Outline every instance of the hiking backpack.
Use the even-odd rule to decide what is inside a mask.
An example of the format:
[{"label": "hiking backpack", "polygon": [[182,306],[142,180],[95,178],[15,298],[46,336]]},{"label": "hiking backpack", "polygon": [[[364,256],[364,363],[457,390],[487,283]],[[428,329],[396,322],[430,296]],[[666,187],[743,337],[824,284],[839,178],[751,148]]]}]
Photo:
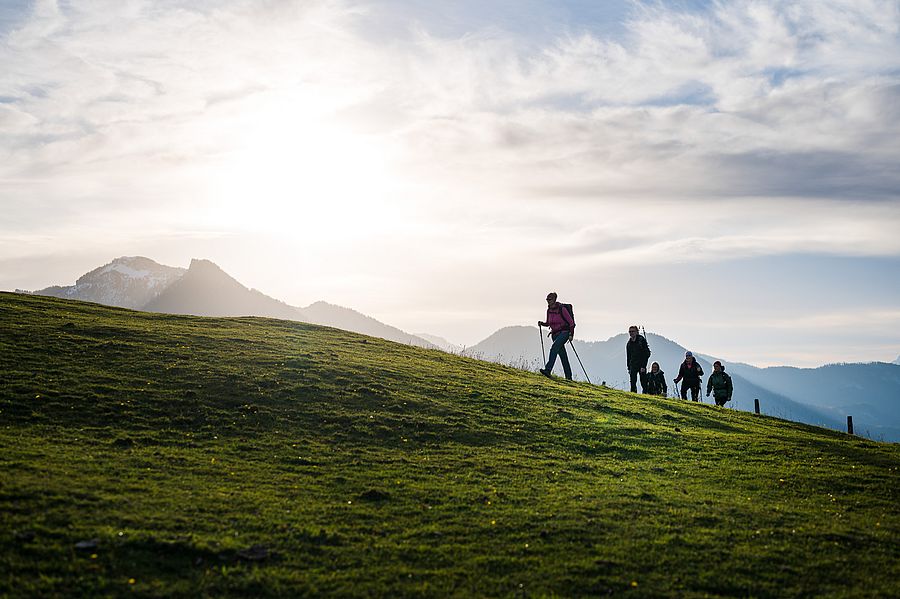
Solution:
[{"label": "hiking backpack", "polygon": [[574,331],[575,325],[575,320],[573,308],[572,304],[565,303],[559,302],[561,306],[567,310],[573,322],[573,323],[572,327]]}]

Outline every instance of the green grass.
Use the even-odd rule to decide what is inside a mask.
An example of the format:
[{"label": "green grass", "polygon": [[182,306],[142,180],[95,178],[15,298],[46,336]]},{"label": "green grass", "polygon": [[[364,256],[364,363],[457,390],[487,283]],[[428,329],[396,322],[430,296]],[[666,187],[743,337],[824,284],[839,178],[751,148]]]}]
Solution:
[{"label": "green grass", "polygon": [[[0,294],[0,596],[311,596],[594,596],[612,594],[638,597],[773,596],[899,596],[900,587],[900,448],[822,429],[705,405],[633,395],[581,383],[554,382],[520,370],[305,324],[257,318],[218,319],[150,314],[35,296]],[[259,543],[266,546],[268,558],[248,561],[239,552]],[[97,549],[77,550],[76,542],[97,538]]]}]

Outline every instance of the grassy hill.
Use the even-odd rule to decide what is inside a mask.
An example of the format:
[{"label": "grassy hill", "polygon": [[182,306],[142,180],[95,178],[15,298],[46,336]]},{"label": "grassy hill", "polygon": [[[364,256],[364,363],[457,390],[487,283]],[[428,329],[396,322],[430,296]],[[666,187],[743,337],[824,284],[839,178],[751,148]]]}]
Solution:
[{"label": "grassy hill", "polygon": [[204,318],[143,313],[37,296],[0,294],[0,595],[295,596],[320,594],[358,596],[721,596],[898,596],[900,586],[900,447],[737,411],[633,395],[580,383],[555,382],[516,369],[300,323],[256,318]]}]

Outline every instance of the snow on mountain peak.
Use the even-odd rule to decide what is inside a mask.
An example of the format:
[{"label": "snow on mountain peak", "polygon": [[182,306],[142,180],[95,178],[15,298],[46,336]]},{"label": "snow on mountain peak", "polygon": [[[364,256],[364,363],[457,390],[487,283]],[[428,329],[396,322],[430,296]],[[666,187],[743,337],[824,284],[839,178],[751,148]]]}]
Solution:
[{"label": "snow on mountain peak", "polygon": [[74,286],[48,288],[35,293],[46,295],[90,301],[104,304],[130,308],[139,308],[155,297],[184,274],[184,269],[161,265],[148,258],[137,256],[120,257],[79,277]]}]

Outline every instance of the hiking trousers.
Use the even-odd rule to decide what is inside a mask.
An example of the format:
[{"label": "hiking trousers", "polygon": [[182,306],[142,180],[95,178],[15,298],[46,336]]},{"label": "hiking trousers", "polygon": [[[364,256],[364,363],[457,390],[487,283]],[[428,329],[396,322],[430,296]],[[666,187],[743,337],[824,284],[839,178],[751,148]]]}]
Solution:
[{"label": "hiking trousers", "polygon": [[689,388],[691,392],[691,396],[692,401],[699,401],[700,389],[700,381],[693,382],[689,383],[682,379],[681,388],[681,398],[686,400]]},{"label": "hiking trousers", "polygon": [[553,341],[549,353],[548,361],[545,368],[549,374],[551,373],[558,355],[562,364],[566,380],[572,380],[572,374],[570,365],[565,347],[565,343],[569,340],[570,331],[562,331],[552,337]]},{"label": "hiking trousers", "polygon": [[638,379],[640,379],[641,393],[644,393],[647,385],[647,376],[646,372],[641,374],[640,369],[634,370],[629,370],[630,380],[630,389],[632,393],[637,393],[637,388],[636,384]]}]

